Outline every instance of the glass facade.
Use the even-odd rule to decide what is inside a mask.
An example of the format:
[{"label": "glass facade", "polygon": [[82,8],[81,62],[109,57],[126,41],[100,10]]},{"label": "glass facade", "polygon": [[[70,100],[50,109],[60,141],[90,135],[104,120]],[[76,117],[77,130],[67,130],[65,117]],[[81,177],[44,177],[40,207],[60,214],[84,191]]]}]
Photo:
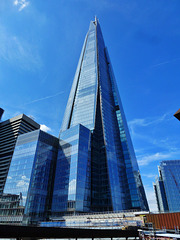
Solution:
[{"label": "glass facade", "polygon": [[180,210],[180,164],[180,160],[171,160],[167,161],[162,161],[159,167],[159,173],[160,177],[156,179],[156,183],[154,184],[155,188],[155,192],[159,211],[165,211],[176,212]]},{"label": "glass facade", "polygon": [[6,194],[17,194],[17,195],[21,193],[22,197],[22,205],[25,206],[27,197],[27,194],[29,186],[31,175],[33,165],[36,151],[39,134],[39,130],[38,130],[31,133],[23,134],[18,137],[14,152],[11,163],[6,182],[4,190],[5,195]]},{"label": "glass facade", "polygon": [[96,20],[91,22],[83,47],[71,90],[61,127],[59,139],[39,130],[24,134],[18,137],[3,194],[20,195],[24,209],[23,222],[32,224],[46,220],[50,217],[54,218],[68,213],[116,211],[135,209],[142,210],[148,210],[148,206],[135,155],[122,106],[109,57],[104,42],[100,27],[99,22]]},{"label": "glass facade", "polygon": [[97,82],[97,63],[96,40],[96,30],[93,25],[92,23],[91,23],[87,38],[85,50],[84,51],[83,60],[81,63],[81,69],[78,76],[78,82],[75,96],[74,97],[73,109],[72,114],[70,121],[70,127],[74,126],[78,124],[82,124],[83,125],[91,130],[94,128],[94,123],[96,104]]},{"label": "glass facade", "polygon": [[153,183],[156,199],[159,212],[165,212],[169,211],[167,200],[165,192],[164,185],[162,178],[160,178],[156,177],[156,181],[154,185]]},{"label": "glass facade", "polygon": [[12,158],[14,150],[16,143],[17,137],[22,134],[36,130],[40,128],[40,125],[35,122],[30,118],[23,114],[19,115],[5,121],[0,122],[0,196],[3,192],[8,173]]},{"label": "glass facade", "polygon": [[22,204],[25,208],[24,213],[24,223],[27,223],[39,220],[42,220],[47,217],[49,209],[51,205],[52,192],[53,182],[53,173],[55,170],[55,165],[57,156],[58,146],[58,139],[40,130],[37,130],[32,132],[19,136],[16,145],[7,179],[4,190],[4,194],[20,194],[22,198]]},{"label": "glass facade", "polygon": [[58,154],[56,169],[54,189],[52,205],[52,215],[56,215],[67,211],[74,212],[88,212],[90,209],[90,149],[91,135],[90,130],[85,127],[81,125],[77,125],[61,133],[60,148]]},{"label": "glass facade", "polygon": [[[71,165],[70,160],[75,154],[71,155],[71,150],[74,145],[70,140],[64,138],[64,136],[80,124],[87,128],[91,131],[90,152],[90,165],[91,177],[88,188],[91,193],[90,211],[112,211],[128,209],[135,209],[148,210],[148,206],[135,155],[122,106],[112,68],[107,50],[105,46],[102,34],[98,20],[90,22],[89,30],[86,36],[75,76],[66,109],[60,132],[60,139],[63,140],[69,154],[67,159],[65,149],[60,159],[64,159],[64,165],[67,170],[66,176],[64,180],[66,192],[63,199],[64,209],[68,209],[69,196],[73,196],[72,203],[76,197],[77,191],[70,194],[69,189],[71,181]],[[56,196],[61,193],[55,185]],[[72,179],[78,178],[78,172],[76,171]],[[78,140],[81,135],[77,135]],[[76,180],[73,186],[76,186]]]}]

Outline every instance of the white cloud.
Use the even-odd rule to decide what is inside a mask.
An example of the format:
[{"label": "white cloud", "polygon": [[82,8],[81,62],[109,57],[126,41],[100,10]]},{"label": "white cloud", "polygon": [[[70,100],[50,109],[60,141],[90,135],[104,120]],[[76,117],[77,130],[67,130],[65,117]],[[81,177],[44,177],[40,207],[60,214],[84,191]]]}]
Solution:
[{"label": "white cloud", "polygon": [[40,127],[40,129],[46,132],[52,131],[51,128],[50,128],[44,124],[41,124]]},{"label": "white cloud", "polygon": [[29,177],[28,179],[24,174],[21,178],[22,178],[22,180],[30,181]]},{"label": "white cloud", "polygon": [[145,155],[141,155],[137,156],[137,158],[139,166],[146,166],[150,164],[152,162],[154,162],[162,160],[179,159],[180,153],[179,149],[175,151],[159,152],[157,152],[153,154]]},{"label": "white cloud", "polygon": [[[169,122],[174,119],[172,113],[166,113],[161,116],[157,117],[150,117],[139,119],[135,119],[129,122],[129,127],[132,138],[133,139],[134,138],[139,141],[144,141],[140,144],[143,146],[147,143],[148,143],[148,149],[151,149],[151,154],[153,148],[156,147],[156,152],[160,151],[166,153],[174,153],[178,151],[177,146],[176,148],[177,142],[177,141],[168,134],[168,130],[166,135],[162,133],[164,132],[161,130],[167,128],[168,125],[173,124]],[[136,153],[141,152],[141,155],[146,151],[147,153],[147,149],[142,149],[136,149]],[[139,157],[142,158],[141,156]]]},{"label": "white cloud", "polygon": [[25,0],[14,0],[14,3],[12,3],[16,6],[18,6],[18,10],[21,11],[30,4],[29,3],[29,2]]},{"label": "white cloud", "polygon": [[0,44],[1,48],[0,55],[0,61],[4,61],[13,66],[21,69],[34,71],[35,69],[39,69],[42,65],[42,61],[37,50],[36,46],[31,44],[24,39],[20,38],[17,36],[13,35],[2,25],[0,25],[0,33],[1,31],[0,38]]},{"label": "white cloud", "polygon": [[29,186],[29,183],[28,183],[23,180],[21,180],[17,182],[16,187],[22,187]]},{"label": "white cloud", "polygon": [[31,180],[24,175],[22,175],[21,178],[22,179],[18,181],[16,185],[16,187],[28,187],[29,185],[29,181]]},{"label": "white cloud", "polygon": [[168,113],[166,113],[161,116],[157,117],[152,117],[141,119],[134,119],[128,122],[129,127],[133,134],[134,132],[135,134],[135,128],[139,126],[140,127],[146,127],[150,125],[155,125],[159,124],[164,121],[170,120],[170,118]]},{"label": "white cloud", "polygon": [[149,155],[137,157],[138,161],[138,164],[141,166],[147,165],[152,162],[157,161],[171,159],[172,155],[172,153],[163,153],[157,152],[157,153]]},{"label": "white cloud", "polygon": [[150,174],[140,174],[143,176],[148,178],[152,178],[155,179],[156,175],[154,174],[148,173]]},{"label": "white cloud", "polygon": [[14,5],[18,5],[18,0],[15,0],[14,3]]}]

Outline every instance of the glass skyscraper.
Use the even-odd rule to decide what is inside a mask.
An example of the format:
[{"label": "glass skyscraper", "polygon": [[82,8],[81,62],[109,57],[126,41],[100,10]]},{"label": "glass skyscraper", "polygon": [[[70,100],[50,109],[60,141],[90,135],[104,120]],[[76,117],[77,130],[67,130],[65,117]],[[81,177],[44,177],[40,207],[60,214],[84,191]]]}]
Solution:
[{"label": "glass skyscraper", "polygon": [[171,160],[167,161],[163,161],[161,162],[159,168],[158,166],[159,172],[159,178],[156,178],[156,182],[154,183],[154,187],[158,208],[160,212],[170,211],[171,212],[176,212],[180,211],[180,164],[180,160]]},{"label": "glass skyscraper", "polygon": [[60,149],[58,155],[52,204],[52,214],[55,215],[65,212],[112,211],[131,209],[149,210],[140,174],[122,106],[112,68],[107,49],[105,46],[102,34],[98,20],[96,18],[95,21],[91,21],[89,29],[85,39],[69,97],[63,120],[60,133]]},{"label": "glass skyscraper", "polygon": [[59,139],[40,130],[34,131],[20,135],[17,140],[4,190],[4,198],[16,196],[20,196],[21,201],[21,205],[24,209],[23,222],[28,224],[49,219],[50,217],[58,219],[58,216],[75,213],[115,211],[135,209],[142,210],[148,210],[148,206],[135,155],[122,106],[112,68],[106,47],[103,38],[98,20],[96,18],[90,25],[81,54],[67,105],[62,123]]}]

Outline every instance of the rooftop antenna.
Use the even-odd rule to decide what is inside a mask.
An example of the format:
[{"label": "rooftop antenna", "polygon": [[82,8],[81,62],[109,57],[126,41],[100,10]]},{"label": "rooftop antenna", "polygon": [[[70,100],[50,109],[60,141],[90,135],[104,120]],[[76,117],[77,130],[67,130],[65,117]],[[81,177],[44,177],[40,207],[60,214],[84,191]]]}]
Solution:
[{"label": "rooftop antenna", "polygon": [[95,20],[93,22],[96,26],[98,21],[98,20],[95,14]]}]

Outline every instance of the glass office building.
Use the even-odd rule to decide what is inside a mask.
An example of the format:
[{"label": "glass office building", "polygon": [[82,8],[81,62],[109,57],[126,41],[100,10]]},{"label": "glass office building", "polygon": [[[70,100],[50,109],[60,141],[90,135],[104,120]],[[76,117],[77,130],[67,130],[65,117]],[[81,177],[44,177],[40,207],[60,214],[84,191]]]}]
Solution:
[{"label": "glass office building", "polygon": [[153,183],[154,190],[155,192],[156,200],[159,212],[168,212],[169,210],[166,196],[164,186],[164,185],[161,175],[159,178],[157,175],[155,182],[156,183]]},{"label": "glass office building", "polygon": [[180,211],[180,160],[171,160],[167,161],[163,161],[161,162],[159,168],[158,166],[159,172],[159,178],[157,178],[155,183],[154,186],[155,193],[158,207],[158,210],[161,212],[167,211],[174,212]]},{"label": "glass office building", "polygon": [[129,209],[149,210],[140,174],[122,106],[112,68],[107,49],[105,46],[99,23],[97,19],[90,23],[89,31],[86,36],[75,75],[65,112],[60,133],[60,142],[61,148],[58,155],[52,204],[52,214],[54,215],[66,212],[103,211],[115,211]]},{"label": "glass office building", "polygon": [[59,139],[53,136],[40,130],[36,130],[29,133],[25,133],[18,136],[3,194],[6,196],[20,196],[21,202],[21,207],[24,207],[23,224],[33,224],[39,221],[44,221],[51,217],[57,219],[57,217],[66,214],[128,210],[138,209],[139,210],[148,210],[148,206],[135,155],[122,106],[107,49],[105,46],[99,23],[96,18],[90,25],[83,47],[76,72],[62,123]]},{"label": "glass office building", "polygon": [[58,155],[56,169],[56,175],[54,187],[54,192],[53,196],[52,209],[53,215],[58,215],[60,208],[62,213],[68,211],[75,212],[73,211],[82,212],[90,212],[90,138],[90,130],[83,126],[79,124],[61,133],[60,145],[60,149]]},{"label": "glass office building", "polygon": [[[12,157],[18,136],[22,134],[36,130],[40,128],[40,125],[33,120],[27,116],[23,114],[20,114],[20,115],[4,121],[0,121],[0,196],[3,192],[8,173],[12,158]],[[3,109],[0,108],[0,119],[3,112]]]},{"label": "glass office building", "polygon": [[53,172],[55,171],[55,167],[58,149],[58,139],[40,130],[37,130],[32,132],[20,135],[17,140],[11,164],[5,186],[4,190],[4,194],[8,194],[21,195],[21,206],[24,206],[24,214],[23,219],[24,223],[32,223],[37,221],[46,219],[49,213],[51,204],[53,184],[54,179],[53,176]]}]

